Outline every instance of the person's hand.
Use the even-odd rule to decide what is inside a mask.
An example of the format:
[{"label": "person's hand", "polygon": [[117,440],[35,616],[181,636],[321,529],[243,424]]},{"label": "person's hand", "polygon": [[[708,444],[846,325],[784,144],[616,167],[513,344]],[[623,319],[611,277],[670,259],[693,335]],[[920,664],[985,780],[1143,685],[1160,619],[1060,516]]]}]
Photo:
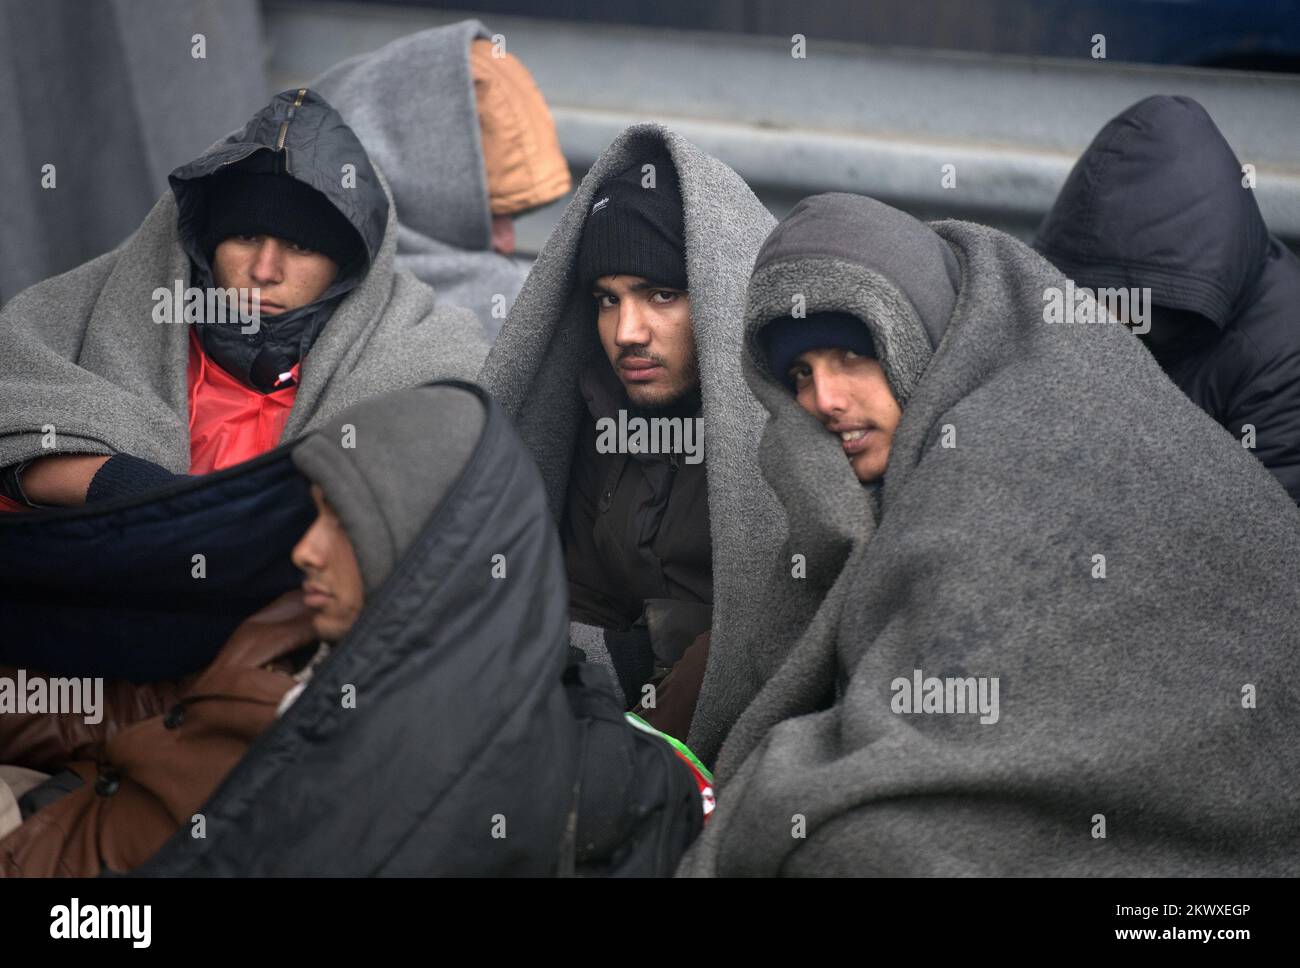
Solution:
[{"label": "person's hand", "polygon": [[89,486],[96,473],[111,457],[102,455],[53,455],[36,459],[23,470],[20,476],[20,485],[28,500],[34,505],[50,505],[71,506],[84,504]]}]

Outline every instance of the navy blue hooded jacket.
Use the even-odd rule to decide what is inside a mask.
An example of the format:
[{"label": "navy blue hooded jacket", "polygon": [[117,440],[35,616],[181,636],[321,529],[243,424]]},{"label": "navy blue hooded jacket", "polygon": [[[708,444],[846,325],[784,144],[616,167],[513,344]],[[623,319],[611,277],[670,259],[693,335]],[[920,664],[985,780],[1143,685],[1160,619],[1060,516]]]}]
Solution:
[{"label": "navy blue hooded jacket", "polygon": [[1269,233],[1237,157],[1205,110],[1190,97],[1154,96],[1137,103],[1109,122],[1079,159],[1040,228],[1034,247],[1082,287],[1149,287],[1155,311],[1147,343],[1166,373],[1190,398],[1240,440],[1254,426],[1255,454],[1300,504],[1300,260]]}]

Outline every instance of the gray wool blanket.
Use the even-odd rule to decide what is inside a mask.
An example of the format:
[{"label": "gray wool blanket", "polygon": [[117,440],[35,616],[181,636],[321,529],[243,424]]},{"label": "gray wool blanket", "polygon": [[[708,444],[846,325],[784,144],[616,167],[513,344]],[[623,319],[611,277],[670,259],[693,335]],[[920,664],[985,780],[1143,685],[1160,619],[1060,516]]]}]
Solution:
[{"label": "gray wool blanket", "polygon": [[391,183],[399,217],[397,233],[397,265],[435,288],[440,300],[468,308],[477,315],[489,341],[494,339],[528,272],[529,262],[500,254],[491,249],[491,218],[478,115],[468,51],[472,40],[492,36],[478,20],[467,20],[405,36],[375,51],[350,58],[327,71],[313,84],[342,114]]},{"label": "gray wool blanket", "polygon": [[[788,512],[791,543],[819,562],[824,597],[800,636],[772,635],[755,660],[772,675],[731,732],[718,761],[718,809],[679,869],[683,875],[1290,875],[1300,872],[1300,745],[1296,741],[1300,629],[1300,513],[1258,460],[1182,395],[1133,336],[1117,324],[1045,324],[1043,293],[1066,279],[1026,246],[987,227],[951,221],[931,225],[961,263],[957,303],[934,349],[908,358],[925,364],[903,408],[874,518],[836,440],[769,373],[756,335],[766,321],[789,313],[791,292],[805,293],[809,311],[842,310],[865,315],[878,348],[919,327],[914,306],[880,258],[858,259],[805,235],[779,247],[783,258],[758,265],[748,291],[745,375],[772,417],[763,441],[763,467]],[[772,614],[807,608],[808,589],[790,575],[766,593]]]},{"label": "gray wool blanket", "polygon": [[[190,285],[190,265],[177,233],[177,208],[171,191],[162,196],[136,232],[113,251],[21,292],[0,311],[0,467],[52,453],[131,453],[183,474],[190,466],[189,408],[187,392],[188,325],[153,322],[154,289]],[[389,193],[387,225],[380,250],[364,280],[342,300],[302,364],[299,389],[283,435],[285,442],[323,424],[329,416],[370,396],[443,378],[471,378],[488,349],[470,312],[438,303],[431,288],[394,266],[396,219]]]},{"label": "gray wool blanket", "polygon": [[602,353],[597,335],[594,301],[589,292],[574,292],[575,261],[582,230],[597,187],[635,162],[668,151],[678,172],[683,205],[688,283],[703,402],[704,448],[711,526],[714,602],[709,665],[688,743],[706,760],[717,750],[738,706],[725,699],[732,684],[716,672],[729,667],[728,655],[743,655],[763,605],[757,595],[778,555],[785,525],[780,506],[758,472],[757,446],[766,414],[747,387],[741,372],[744,290],[756,252],[775,221],[736,172],[658,124],[628,128],[602,154],[583,181],[539,257],[489,355],[480,379],[512,416],[541,469],[550,507],[558,520],[563,511],[572,455],[585,409],[576,381],[582,366]]}]

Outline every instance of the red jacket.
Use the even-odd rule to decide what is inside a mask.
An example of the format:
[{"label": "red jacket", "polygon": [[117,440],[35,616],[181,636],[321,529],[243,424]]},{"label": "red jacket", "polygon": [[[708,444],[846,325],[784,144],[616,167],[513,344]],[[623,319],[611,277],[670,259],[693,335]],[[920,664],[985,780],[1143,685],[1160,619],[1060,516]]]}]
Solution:
[{"label": "red jacket", "polygon": [[193,475],[213,472],[248,460],[274,448],[279,442],[295,399],[300,364],[295,364],[285,379],[285,386],[265,394],[246,386],[210,360],[204,352],[195,330],[191,329],[188,374],[189,419],[191,463],[188,472]]},{"label": "red jacket", "polygon": [[[279,442],[295,399],[300,364],[295,364],[286,376],[284,387],[265,394],[246,386],[211,361],[204,352],[196,332],[191,328],[188,374],[189,423],[191,460],[188,473],[194,475],[210,473],[251,459],[274,448]],[[28,509],[0,494],[0,512]]]}]

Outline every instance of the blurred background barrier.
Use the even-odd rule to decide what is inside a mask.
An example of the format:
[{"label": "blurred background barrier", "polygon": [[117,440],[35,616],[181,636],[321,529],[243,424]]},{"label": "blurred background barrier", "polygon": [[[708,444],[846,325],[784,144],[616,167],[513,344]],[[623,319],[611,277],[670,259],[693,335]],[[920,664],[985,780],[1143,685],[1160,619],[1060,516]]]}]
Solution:
[{"label": "blurred background barrier", "polygon": [[[241,123],[276,91],[306,83],[336,62],[418,30],[476,16],[530,69],[551,107],[576,180],[620,130],[636,121],[661,120],[737,169],[778,218],[801,196],[830,189],[870,194],[924,218],[967,217],[1029,239],[1078,155],[1108,119],[1148,94],[1185,94],[1203,103],[1244,163],[1255,165],[1258,199],[1271,230],[1300,251],[1300,0],[1268,0],[1242,5],[1219,0],[996,0],[978,5],[948,0],[832,0],[633,3],[629,0],[464,0],[450,11],[426,0],[391,3],[276,0],[52,0],[39,4],[0,0],[0,140],[9,161],[0,174],[0,298],[105,251],[135,228],[166,185],[165,174]],[[520,255],[535,255],[564,207],[562,202],[517,220]],[[42,164],[57,159],[60,192],[38,191]],[[205,34],[206,59],[195,60],[190,37]],[[1106,59],[1094,58],[1097,34],[1105,35]],[[792,56],[795,33],[803,34],[803,57]]]},{"label": "blurred background barrier", "polygon": [[167,174],[246,121],[268,98],[260,3],[247,0],[0,0],[0,304],[36,281],[74,267],[111,249],[137,227],[167,186]]},{"label": "blurred background barrier", "polygon": [[[957,217],[983,221],[1028,239],[1077,158],[1106,120],[1150,94],[1185,94],[1202,102],[1244,162],[1256,165],[1258,200],[1272,232],[1300,247],[1300,75],[1123,63],[1131,39],[1148,55],[1154,38],[1145,23],[1120,22],[1107,41],[1107,60],[1092,60],[1093,34],[1106,25],[1101,17],[1069,15],[1080,56],[1069,59],[884,47],[845,42],[855,17],[829,18],[825,4],[809,6],[804,59],[794,58],[789,37],[493,15],[499,7],[571,10],[575,4],[500,2],[449,12],[426,5],[264,0],[271,78],[277,89],[295,86],[336,62],[416,30],[476,15],[528,66],[550,105],[576,180],[621,129],[640,120],[662,120],[737,170],[778,218],[803,195],[833,190],[870,194],[924,218]],[[1037,25],[1010,15],[1028,4],[962,4],[1009,36]],[[520,251],[536,252],[563,208],[558,205],[519,220]],[[1160,3],[1166,22],[1186,34],[1192,8],[1222,4]],[[897,27],[876,25],[892,41],[902,32],[915,43],[925,36],[914,15]],[[782,24],[799,25],[801,3],[786,3]],[[955,165],[956,188],[941,188],[944,164]],[[703,8],[771,8],[771,4],[698,4]],[[952,36],[954,23],[939,19],[932,31]],[[1295,15],[1291,30],[1300,32],[1300,7],[1285,3]],[[642,10],[642,17],[672,18],[672,4],[663,14]],[[618,4],[601,15],[617,16]]]}]

